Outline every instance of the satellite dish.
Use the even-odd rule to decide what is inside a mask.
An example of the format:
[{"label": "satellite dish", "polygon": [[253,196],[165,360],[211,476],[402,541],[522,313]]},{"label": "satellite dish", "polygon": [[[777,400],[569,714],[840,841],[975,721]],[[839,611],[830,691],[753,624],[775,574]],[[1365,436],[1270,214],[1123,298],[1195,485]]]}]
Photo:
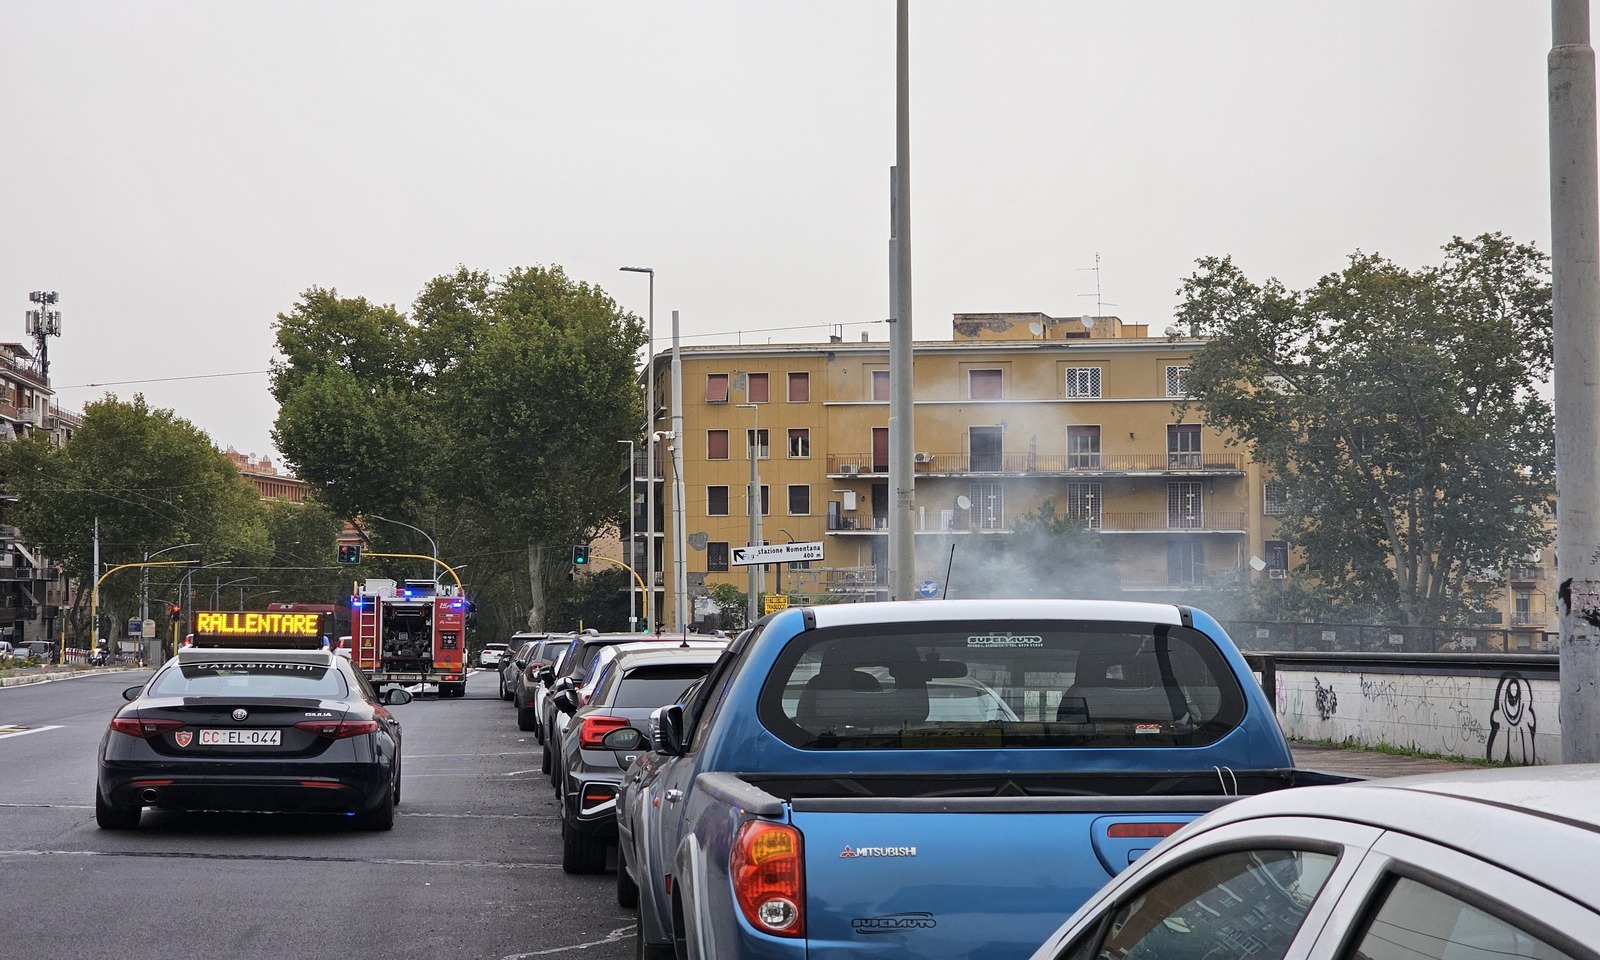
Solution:
[{"label": "satellite dish", "polygon": [[1093,329],[1096,321],[1096,318],[1090,315],[1084,315],[1079,319],[1084,329],[1089,330]]},{"label": "satellite dish", "polygon": [[968,510],[971,506],[971,500],[965,495],[959,495],[956,500],[956,505],[963,510]]},{"label": "satellite dish", "polygon": [[1044,331],[1044,325],[1037,321],[1033,321],[1029,323],[1029,330],[1033,335],[1037,337],[1042,335]]},{"label": "satellite dish", "polygon": [[1165,328],[1164,333],[1168,338],[1177,338],[1183,335],[1182,329],[1176,325],[1170,325]]},{"label": "satellite dish", "polygon": [[1259,572],[1265,569],[1267,565],[1264,560],[1257,556],[1252,556],[1249,561],[1249,564],[1253,570]]}]

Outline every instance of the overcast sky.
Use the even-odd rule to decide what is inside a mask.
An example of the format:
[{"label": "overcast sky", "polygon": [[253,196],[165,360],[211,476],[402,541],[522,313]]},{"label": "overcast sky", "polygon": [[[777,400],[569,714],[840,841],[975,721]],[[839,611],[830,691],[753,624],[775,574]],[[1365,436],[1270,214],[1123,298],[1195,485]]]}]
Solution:
[{"label": "overcast sky", "polygon": [[[177,410],[226,448],[270,456],[274,404],[266,390],[274,318],[311,285],[406,308],[426,281],[461,264],[499,274],[515,264],[560,265],[645,316],[647,280],[618,266],[655,267],[657,342],[666,340],[675,308],[688,344],[821,341],[839,324],[848,338],[886,339],[888,180],[894,149],[894,0],[210,2],[0,1],[0,338],[23,340],[29,290],[59,291],[64,334],[50,343],[51,373],[63,406],[75,409],[108,391]],[[1305,287],[1359,248],[1420,267],[1451,237],[1499,230],[1549,251],[1546,84],[1550,5],[1534,0],[1344,0],[1340,2],[911,0],[913,318],[917,339],[948,340],[954,312],[1096,313],[1096,255],[1103,312],[1162,331],[1197,257],[1230,253],[1249,276]]]}]

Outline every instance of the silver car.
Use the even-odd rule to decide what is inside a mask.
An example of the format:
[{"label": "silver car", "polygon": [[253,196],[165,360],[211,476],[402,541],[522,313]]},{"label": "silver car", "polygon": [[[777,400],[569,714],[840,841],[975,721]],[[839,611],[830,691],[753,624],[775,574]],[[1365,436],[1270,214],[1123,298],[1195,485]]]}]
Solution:
[{"label": "silver car", "polygon": [[1033,956],[1033,960],[1200,958],[1248,957],[1252,960],[1498,960],[1505,957],[1595,959],[1600,937],[1594,866],[1600,859],[1600,804],[1595,803],[1600,764],[1481,770],[1292,789],[1241,799],[1187,825],[1092,897]]}]

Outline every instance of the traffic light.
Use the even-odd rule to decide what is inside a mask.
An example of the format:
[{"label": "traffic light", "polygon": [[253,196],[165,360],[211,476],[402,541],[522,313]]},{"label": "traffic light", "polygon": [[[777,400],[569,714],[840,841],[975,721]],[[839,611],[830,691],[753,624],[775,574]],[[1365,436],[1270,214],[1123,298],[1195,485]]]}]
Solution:
[{"label": "traffic light", "polygon": [[175,621],[180,619],[182,615],[182,608],[180,604],[174,603],[169,605],[169,619]]},{"label": "traffic light", "polygon": [[586,566],[590,563],[589,545],[574,545],[572,548],[572,563],[576,566]]},{"label": "traffic light", "polygon": [[341,564],[361,564],[362,546],[358,543],[339,543],[337,554],[337,561]]}]

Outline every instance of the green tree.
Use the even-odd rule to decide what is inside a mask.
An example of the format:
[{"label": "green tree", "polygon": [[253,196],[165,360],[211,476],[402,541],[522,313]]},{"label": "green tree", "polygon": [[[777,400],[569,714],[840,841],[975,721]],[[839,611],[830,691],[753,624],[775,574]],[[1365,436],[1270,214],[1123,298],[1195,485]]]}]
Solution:
[{"label": "green tree", "polygon": [[[127,403],[109,395],[86,406],[82,425],[68,443],[56,448],[47,436],[0,445],[0,473],[7,491],[21,498],[10,514],[29,541],[59,562],[67,576],[81,583],[80,607],[85,606],[94,578],[94,532],[98,524],[101,560],[107,567],[141,560],[145,554],[183,543],[198,543],[207,560],[229,559],[239,563],[260,564],[271,552],[255,489],[197,427],[168,410],[150,408],[140,394]],[[134,610],[140,577],[134,570],[107,579],[100,594],[101,613],[112,619]],[[178,578],[174,568],[151,568],[152,598]],[[158,559],[185,559],[176,551]]]},{"label": "green tree", "polygon": [[1382,611],[1408,625],[1458,621],[1472,605],[1466,586],[1472,578],[1512,565],[1548,541],[1546,504],[1553,487],[1552,411],[1538,390],[1551,368],[1551,295],[1546,258],[1533,247],[1490,234],[1445,245],[1443,263],[1411,272],[1378,255],[1352,254],[1345,268],[1296,293],[1274,279],[1256,285],[1227,257],[1206,257],[1180,288],[1179,322],[1207,341],[1193,356],[1186,384],[1192,402],[1181,406],[1248,448],[1285,485],[1289,512],[1281,518],[1284,537],[1299,550],[1316,589],[1305,593],[1307,608]]},{"label": "green tree", "polygon": [[1014,522],[1012,534],[1006,537],[947,537],[939,554],[950,558],[945,594],[953,598],[1119,598],[1120,584],[1113,557],[1096,533],[1082,522],[1058,514],[1054,501],[1048,500]]},{"label": "green tree", "polygon": [[302,478],[326,486],[329,506],[346,517],[381,514],[433,530],[443,554],[499,558],[472,572],[473,579],[504,574],[510,547],[522,552],[526,591],[511,591],[532,629],[544,625],[547,594],[563,581],[564,560],[545,561],[546,549],[560,553],[622,517],[629,505],[615,478],[619,439],[637,438],[642,418],[636,380],[636,356],[644,341],[643,326],[597,287],[569,279],[559,267],[516,268],[499,278],[464,268],[428,282],[409,315],[319,289],[308,290],[277,322],[281,360],[274,365],[273,390],[281,409],[273,434],[280,450]]}]

